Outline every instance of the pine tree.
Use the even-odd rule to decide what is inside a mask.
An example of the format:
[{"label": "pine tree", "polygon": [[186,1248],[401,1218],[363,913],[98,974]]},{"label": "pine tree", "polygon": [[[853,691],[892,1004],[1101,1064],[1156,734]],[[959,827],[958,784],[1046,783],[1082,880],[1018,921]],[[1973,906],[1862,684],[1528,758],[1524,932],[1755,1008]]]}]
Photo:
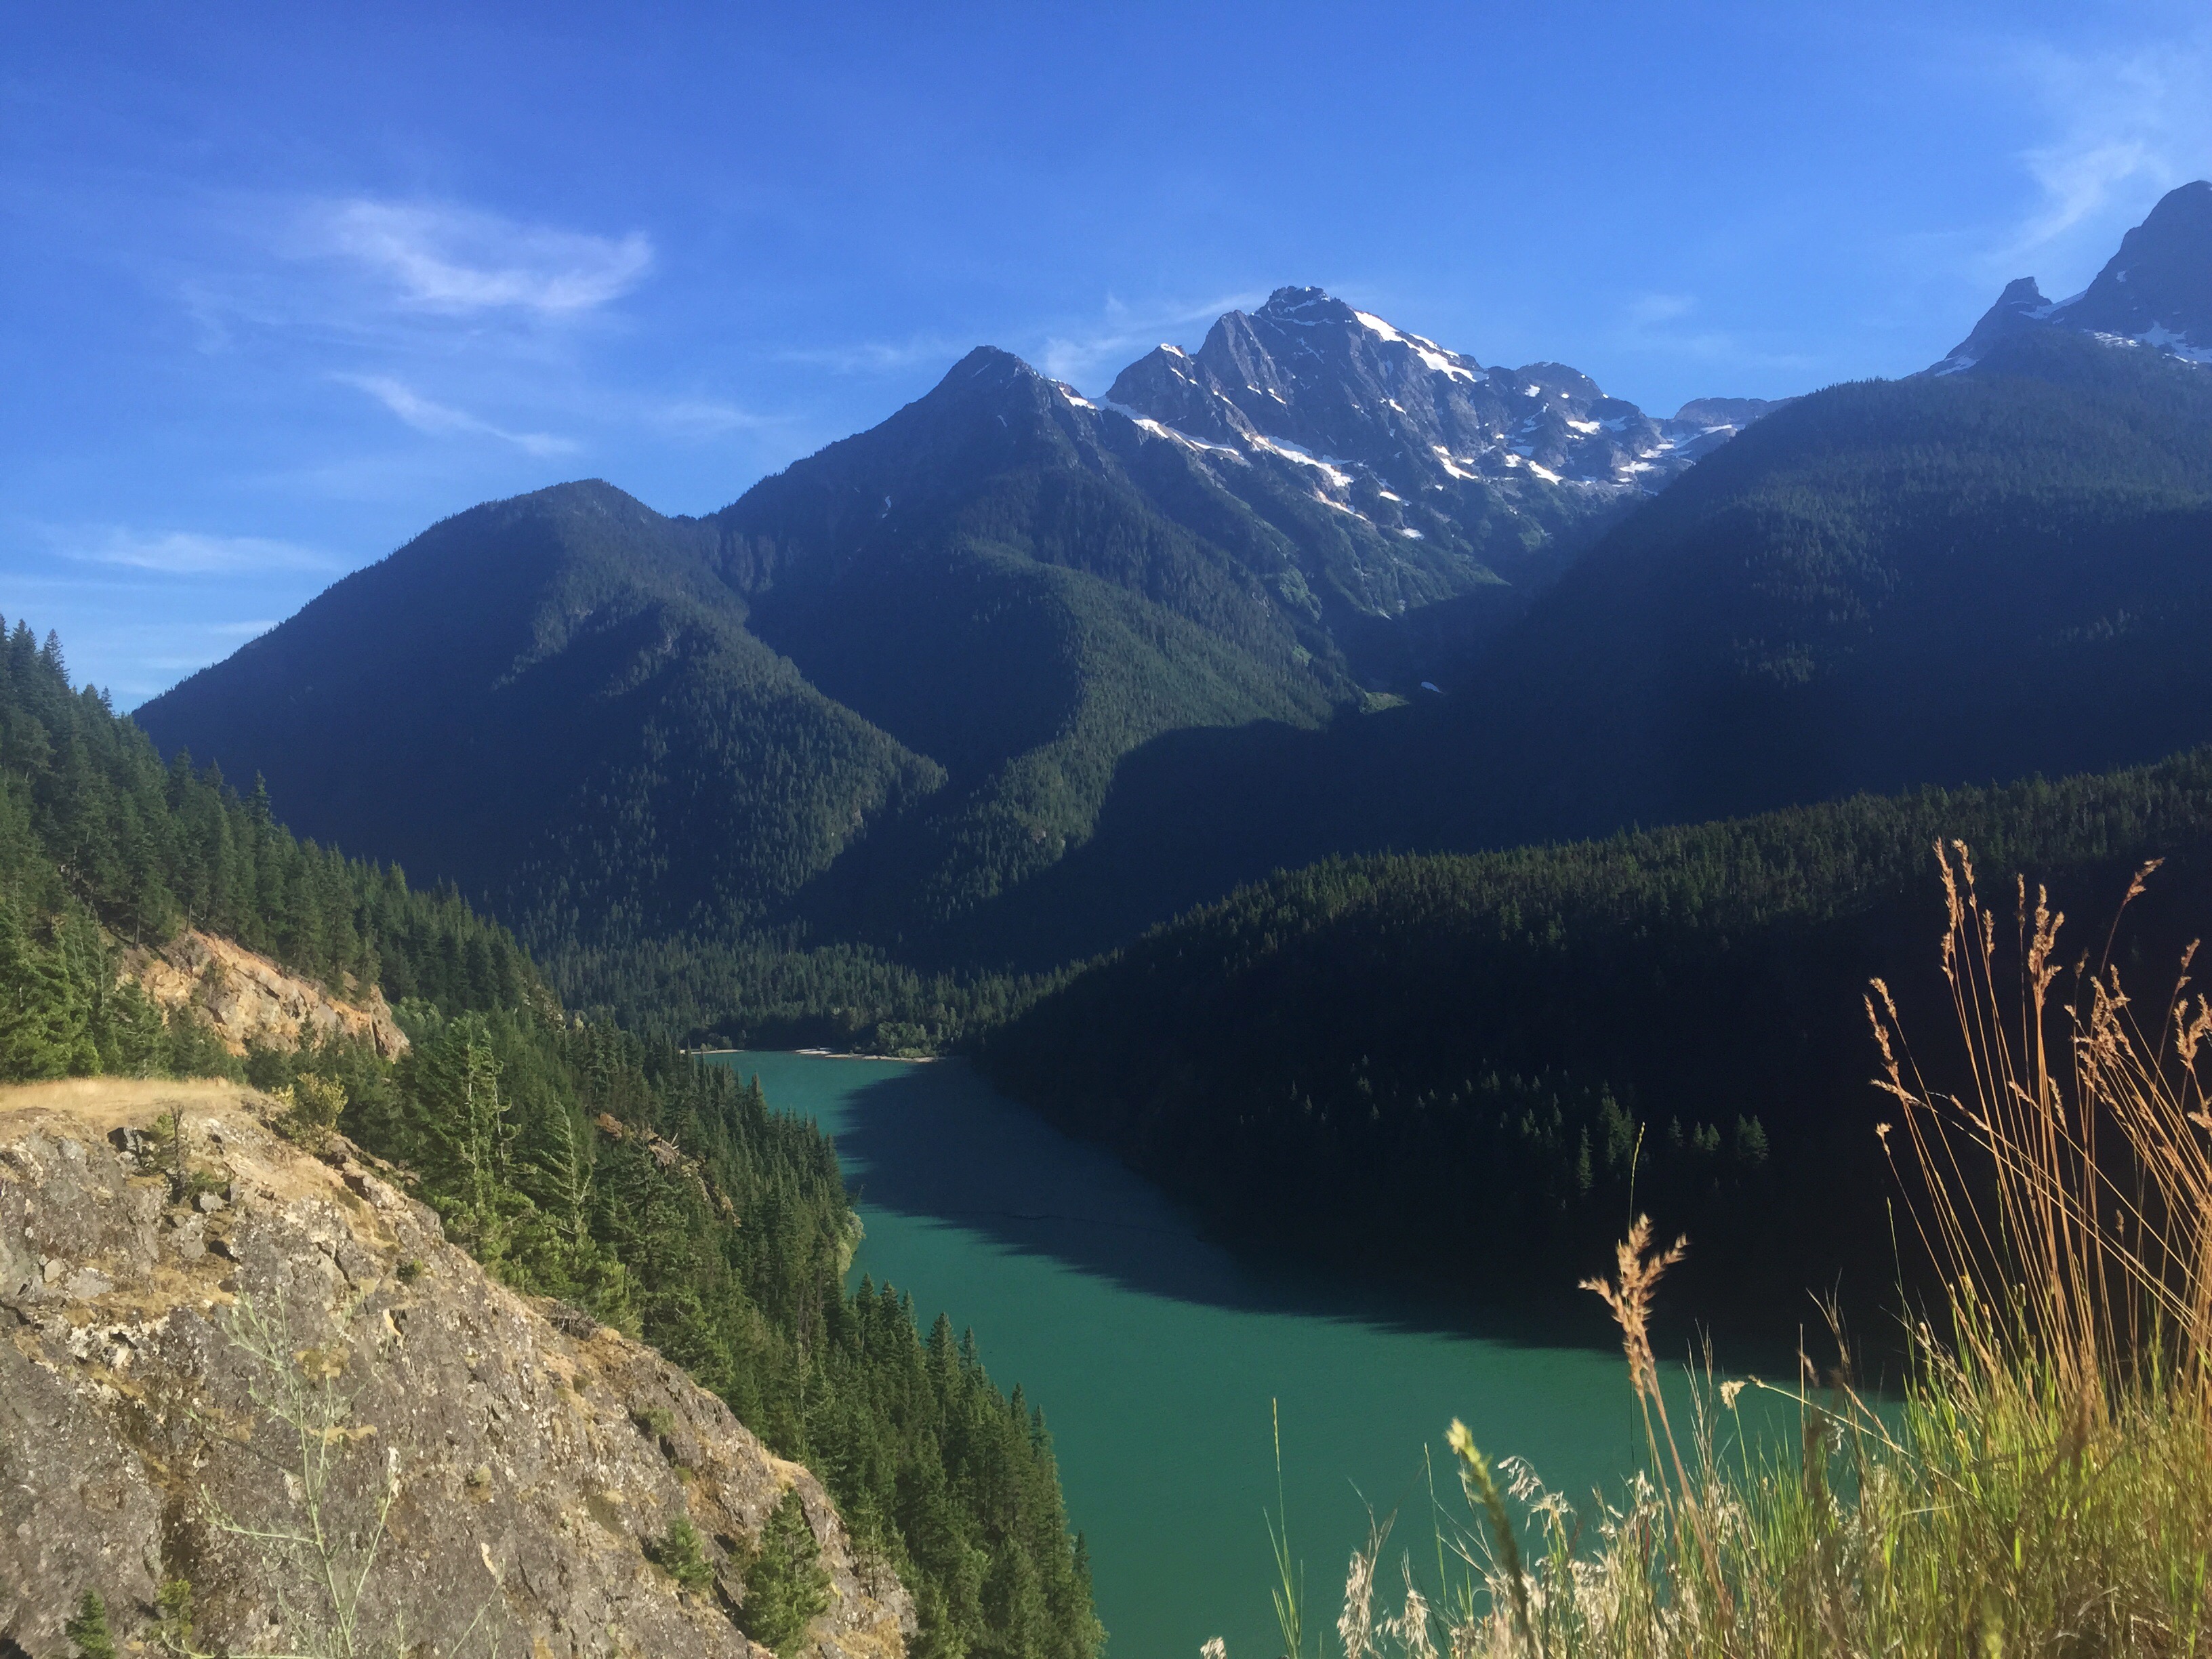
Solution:
[{"label": "pine tree", "polygon": [[116,1659],[116,1647],[108,1626],[106,1604],[96,1590],[88,1589],[82,1593],[75,1615],[64,1624],[64,1635],[73,1644],[79,1659]]},{"label": "pine tree", "polygon": [[0,1079],[15,1081],[54,1078],[66,1074],[83,1038],[82,1011],[76,1004],[72,981],[58,951],[42,946],[31,938],[11,905],[0,902]]},{"label": "pine tree", "polygon": [[714,1581],[714,1569],[705,1559],[698,1533],[688,1516],[678,1515],[662,1540],[646,1545],[645,1553],[650,1559],[684,1589],[696,1593],[704,1591]]},{"label": "pine tree", "polygon": [[781,1653],[828,1605],[829,1576],[821,1565],[817,1544],[796,1488],[786,1493],[764,1525],[759,1543],[745,1568],[744,1599],[738,1618],[739,1626],[749,1638]]},{"label": "pine tree", "polygon": [[469,1012],[449,1023],[435,1040],[423,1044],[416,1053],[411,1068],[413,1127],[423,1143],[422,1153],[441,1187],[453,1196],[455,1218],[480,1249],[495,1237],[511,1146],[517,1132],[501,1089],[501,1065],[483,1016]]}]

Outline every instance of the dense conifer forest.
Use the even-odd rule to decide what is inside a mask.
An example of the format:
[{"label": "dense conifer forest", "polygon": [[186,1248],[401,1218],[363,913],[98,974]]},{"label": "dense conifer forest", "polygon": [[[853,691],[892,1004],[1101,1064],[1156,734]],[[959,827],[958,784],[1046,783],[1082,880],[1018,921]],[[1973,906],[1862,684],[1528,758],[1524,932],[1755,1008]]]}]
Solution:
[{"label": "dense conifer forest", "polygon": [[1102,1140],[1241,1235],[1496,1292],[1601,1265],[1634,1211],[1692,1236],[1698,1306],[1747,1295],[1770,1309],[1811,1284],[1878,1297],[1894,1287],[1897,1263],[1882,1203],[1893,1188],[1874,1127],[1886,1115],[1863,999],[1882,975],[1916,1030],[1942,1030],[1948,996],[1931,964],[1947,917],[1932,846],[1963,840],[1989,885],[2023,874],[2100,938],[2139,862],[2157,858],[2158,931],[2119,930],[2115,957],[2133,984],[2166,980],[2188,937],[2212,922],[2212,750],[2198,750],[2146,769],[2000,787],[1865,797],[1740,820],[1484,854],[1328,860],[1239,890],[1094,963],[980,1042],[986,1071],[1073,1133]]},{"label": "dense conifer forest", "polygon": [[0,651],[0,943],[11,986],[41,988],[34,997],[19,988],[5,1016],[0,1074],[16,1079],[104,1071],[187,1070],[211,1062],[208,1037],[196,1024],[167,1029],[133,987],[115,988],[112,945],[165,940],[184,927],[226,936],[339,992],[376,984],[393,1000],[416,999],[456,1012],[513,1006],[544,995],[541,980],[507,931],[478,917],[453,893],[410,890],[399,870],[366,864],[294,837],[273,819],[264,787],[242,797],[214,766],[198,770],[185,754],[165,767],[145,737],[92,688],[70,688],[58,640],[50,632],[43,647],[20,620]]},{"label": "dense conifer forest", "polygon": [[1496,843],[1602,834],[1627,823],[1690,822],[1872,790],[2075,772],[2146,762],[2212,737],[2201,718],[2212,689],[2202,643],[2212,611],[2212,380],[2197,365],[2058,334],[2014,340],[1963,374],[1840,385],[1802,398],[1744,432],[1620,526],[1502,641],[1443,716],[1472,765],[1453,801]]},{"label": "dense conifer forest", "polygon": [[[70,687],[58,641],[18,623],[0,650],[0,1080],[95,1074],[234,1076],[291,1097],[290,1129],[310,1141],[334,1127],[404,1169],[456,1239],[517,1289],[561,1298],[653,1344],[722,1397],[772,1448],[817,1470],[861,1545],[890,1560],[917,1597],[920,1655],[1087,1659],[1100,1645],[1081,1543],[1070,1536],[1043,1418],[1016,1391],[1004,1395],[943,1315],[924,1337],[911,1304],[889,1287],[842,1283],[859,1229],[830,1144],[810,1124],[772,1110],[758,1089],[659,1041],[568,1015],[514,939],[453,894],[416,891],[401,873],[297,840],[274,817],[264,789],[241,795],[215,769],[161,762],[148,739],[94,690]],[[232,1055],[185,1012],[165,1017],[116,970],[125,943],[160,944],[186,925],[231,937],[344,996],[381,988],[413,1046],[395,1065],[358,1042]]]}]

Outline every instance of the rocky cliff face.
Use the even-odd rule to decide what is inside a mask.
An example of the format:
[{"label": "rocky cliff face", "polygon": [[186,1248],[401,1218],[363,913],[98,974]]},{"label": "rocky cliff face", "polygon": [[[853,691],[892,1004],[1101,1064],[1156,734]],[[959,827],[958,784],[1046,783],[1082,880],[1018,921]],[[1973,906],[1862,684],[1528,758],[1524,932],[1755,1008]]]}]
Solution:
[{"label": "rocky cliff face", "polygon": [[125,952],[123,973],[139,982],[148,997],[167,1012],[189,1008],[216,1031],[233,1054],[243,1054],[250,1042],[291,1052],[303,1042],[335,1034],[369,1041],[381,1058],[395,1059],[410,1046],[376,987],[350,1000],[341,999],[228,939],[189,929],[156,951],[137,946]]},{"label": "rocky cliff face", "polygon": [[[122,1651],[157,1651],[162,1584],[189,1582],[198,1651],[312,1653],[339,1620],[354,1623],[353,1652],[542,1656],[763,1654],[736,1627],[749,1552],[784,1493],[796,1488],[830,1582],[829,1603],[793,1650],[848,1659],[897,1659],[915,1626],[910,1600],[887,1568],[858,1557],[826,1493],[806,1469],[774,1456],[723,1406],[656,1353],[568,1309],[513,1294],[443,1238],[437,1221],[341,1140],[312,1158],[270,1127],[274,1103],[228,1085],[93,1080],[0,1090],[0,1654],[59,1652],[62,1624],[87,1588],[103,1595]],[[690,1571],[667,1546],[685,1519],[698,1540]],[[162,1128],[169,1113],[182,1121],[184,1156]]]}]

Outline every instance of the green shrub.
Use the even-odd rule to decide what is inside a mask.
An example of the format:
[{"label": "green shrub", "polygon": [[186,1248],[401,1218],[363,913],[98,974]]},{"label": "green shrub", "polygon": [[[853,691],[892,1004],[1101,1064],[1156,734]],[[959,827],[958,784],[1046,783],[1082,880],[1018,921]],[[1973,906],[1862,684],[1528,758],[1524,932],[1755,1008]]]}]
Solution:
[{"label": "green shrub", "polygon": [[344,1085],[311,1072],[299,1073],[285,1089],[274,1092],[289,1104],[276,1125],[280,1132],[309,1151],[320,1151],[328,1142],[349,1103]]},{"label": "green shrub", "polygon": [[155,1603],[157,1615],[156,1637],[163,1649],[174,1654],[187,1655],[192,1652],[193,1630],[192,1590],[189,1580],[181,1577],[165,1577],[157,1591]]},{"label": "green shrub", "polygon": [[716,1570],[706,1560],[699,1535],[688,1516],[678,1516],[661,1539],[645,1545],[647,1558],[685,1590],[702,1593],[714,1583]]}]

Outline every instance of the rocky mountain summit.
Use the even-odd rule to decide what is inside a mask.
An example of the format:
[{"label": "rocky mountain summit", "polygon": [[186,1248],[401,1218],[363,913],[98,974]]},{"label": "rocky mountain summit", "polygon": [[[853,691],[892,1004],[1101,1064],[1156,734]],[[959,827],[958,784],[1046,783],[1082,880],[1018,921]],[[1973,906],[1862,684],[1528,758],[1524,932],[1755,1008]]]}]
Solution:
[{"label": "rocky mountain summit", "polygon": [[[1492,368],[1312,288],[1282,288],[1255,312],[1224,314],[1195,354],[1164,344],[1127,368],[1097,401],[999,349],[979,346],[926,395],[878,425],[792,465],[707,521],[720,538],[720,568],[772,635],[777,586],[821,587],[957,535],[1014,543],[1032,554],[1048,537],[1068,544],[1049,559],[1088,568],[1221,631],[1279,633],[1287,625],[1307,653],[1351,656],[1364,678],[1367,625],[1477,595],[1483,616],[1516,608],[1625,512],[1778,404],[1748,398],[1703,398],[1658,420],[1562,363]],[[1116,495],[1164,526],[1111,529],[1065,496]],[[1010,483],[1053,474],[1042,514],[1035,483]],[[1193,542],[1204,573],[1170,550]]]},{"label": "rocky mountain summit", "polygon": [[1454,497],[1462,484],[1510,479],[1651,494],[1772,405],[1761,399],[1699,399],[1670,420],[1654,419],[1629,401],[1608,396],[1582,372],[1553,362],[1493,368],[1354,307],[1316,288],[1284,287],[1252,314],[1233,310],[1216,321],[1195,356],[1164,343],[1123,371],[1108,393],[1109,406],[1207,442],[1365,468],[1397,489]]},{"label": "rocky mountain summit", "polygon": [[1946,375],[1971,369],[2005,341],[2045,328],[2081,334],[2116,346],[2145,348],[2186,361],[2212,364],[2212,181],[2198,180],[2166,193],[2140,225],[2125,234],[2119,249],[2086,290],[2066,300],[2049,301],[2033,276],[2013,280],[1965,340],[1926,373]]},{"label": "rocky mountain summit", "polygon": [[0,1090],[0,1654],[58,1653],[64,1619],[94,1590],[121,1651],[314,1652],[336,1624],[350,1623],[354,1651],[535,1656],[763,1654],[736,1626],[755,1547],[793,1491],[829,1581],[825,1607],[783,1658],[897,1659],[915,1626],[911,1601],[887,1568],[857,1559],[830,1500],[808,1470],[771,1455],[724,1405],[652,1350],[559,1304],[522,1297],[494,1282],[365,1157],[335,1138],[315,1157],[274,1131],[275,1103],[234,1085],[96,1079]]}]

